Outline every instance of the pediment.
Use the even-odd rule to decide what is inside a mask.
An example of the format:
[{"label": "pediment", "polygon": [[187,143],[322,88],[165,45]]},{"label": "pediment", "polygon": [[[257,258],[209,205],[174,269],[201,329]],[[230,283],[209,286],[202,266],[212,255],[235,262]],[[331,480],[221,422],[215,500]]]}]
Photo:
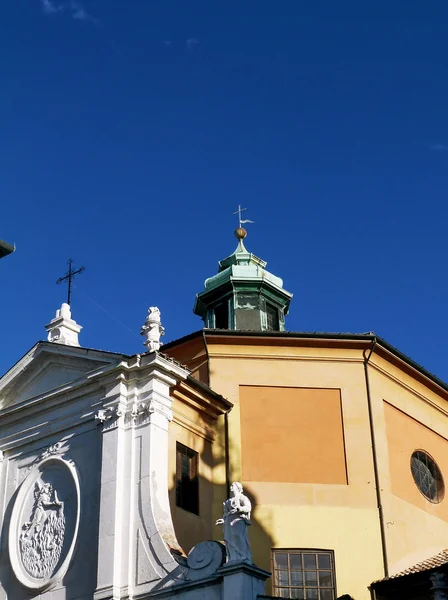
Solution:
[{"label": "pediment", "polygon": [[41,342],[35,346],[15,365],[0,380],[0,410],[9,406],[20,403],[76,381],[87,377],[89,373],[103,366],[116,364],[122,359],[121,355],[112,353],[62,345],[53,343]]}]

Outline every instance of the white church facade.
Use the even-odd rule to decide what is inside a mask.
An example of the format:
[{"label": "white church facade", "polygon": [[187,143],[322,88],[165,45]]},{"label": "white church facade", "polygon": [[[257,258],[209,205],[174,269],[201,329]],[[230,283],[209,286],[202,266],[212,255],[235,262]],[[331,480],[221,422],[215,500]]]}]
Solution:
[{"label": "white church facade", "polygon": [[[145,354],[129,356],[83,348],[78,343],[79,327],[71,317],[69,305],[63,305],[47,328],[49,341],[38,343],[0,379],[0,521],[1,525],[0,600],[71,600],[159,598],[214,599],[219,600],[254,599],[263,592],[265,579],[270,575],[251,563],[246,530],[251,512],[238,485],[223,516],[224,536],[233,548],[233,560],[226,560],[225,546],[206,537],[185,556],[177,540],[172,518],[169,495],[171,431],[176,439],[202,439],[205,446],[213,444],[213,422],[232,407],[229,402],[191,377],[187,369],[158,352],[161,329],[159,313],[152,308],[143,330],[148,350]],[[220,528],[215,528],[216,537],[223,537]]]}]

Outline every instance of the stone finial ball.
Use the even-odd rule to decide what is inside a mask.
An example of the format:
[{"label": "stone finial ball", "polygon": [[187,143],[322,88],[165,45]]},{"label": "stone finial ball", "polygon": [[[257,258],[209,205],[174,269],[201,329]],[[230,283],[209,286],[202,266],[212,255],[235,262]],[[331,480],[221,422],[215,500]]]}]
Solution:
[{"label": "stone finial ball", "polygon": [[241,240],[247,237],[247,232],[244,228],[240,227],[238,227],[235,231],[235,235],[237,239]]}]

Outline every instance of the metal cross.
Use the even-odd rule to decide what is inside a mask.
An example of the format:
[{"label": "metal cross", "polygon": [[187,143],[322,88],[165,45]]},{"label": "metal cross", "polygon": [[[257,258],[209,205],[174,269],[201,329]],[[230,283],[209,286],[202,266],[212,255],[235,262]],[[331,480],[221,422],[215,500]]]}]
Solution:
[{"label": "metal cross", "polygon": [[243,227],[242,226],[242,224],[249,223],[253,223],[255,222],[248,219],[242,219],[242,213],[248,209],[244,208],[241,208],[241,205],[238,205],[238,210],[232,214],[238,214],[239,228]]},{"label": "metal cross", "polygon": [[65,276],[61,277],[56,282],[58,285],[68,280],[68,297],[67,304],[70,305],[71,299],[71,294],[72,282],[76,275],[81,274],[85,269],[84,265],[75,271],[72,267],[73,263],[73,259],[69,259],[68,263],[67,263],[69,267],[68,271]]}]

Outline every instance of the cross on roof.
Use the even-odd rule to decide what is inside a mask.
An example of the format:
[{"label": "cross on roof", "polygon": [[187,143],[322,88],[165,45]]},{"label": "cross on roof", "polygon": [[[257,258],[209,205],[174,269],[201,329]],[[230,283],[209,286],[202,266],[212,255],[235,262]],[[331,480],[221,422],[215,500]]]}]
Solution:
[{"label": "cross on roof", "polygon": [[59,278],[56,282],[58,285],[66,281],[68,282],[68,295],[67,304],[70,305],[71,301],[72,282],[76,275],[81,274],[85,269],[84,265],[75,271],[72,267],[73,263],[73,259],[69,259],[68,263],[67,263],[69,267],[68,271],[65,276]]}]

